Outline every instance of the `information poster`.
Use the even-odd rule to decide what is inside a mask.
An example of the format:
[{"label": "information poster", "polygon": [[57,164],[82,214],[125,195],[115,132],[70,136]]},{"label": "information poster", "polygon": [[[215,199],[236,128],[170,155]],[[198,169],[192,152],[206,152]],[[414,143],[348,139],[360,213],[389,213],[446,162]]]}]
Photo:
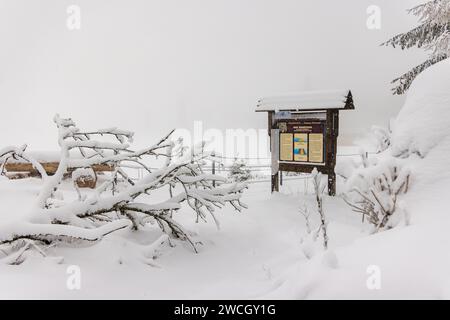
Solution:
[{"label": "information poster", "polygon": [[293,134],[291,133],[281,133],[280,136],[280,161],[292,161],[293,159]]},{"label": "information poster", "polygon": [[294,161],[303,162],[307,162],[308,160],[308,134],[304,133],[298,133],[294,134]]},{"label": "information poster", "polygon": [[319,163],[323,163],[323,151],[324,147],[323,142],[324,138],[323,134],[316,133],[312,133],[310,134],[309,135],[309,162]]},{"label": "information poster", "polygon": [[320,120],[305,120],[301,121],[295,120],[280,120],[277,124],[279,132],[279,161],[298,163],[310,163],[324,165],[326,161],[324,148],[326,143],[325,138],[325,122]]}]

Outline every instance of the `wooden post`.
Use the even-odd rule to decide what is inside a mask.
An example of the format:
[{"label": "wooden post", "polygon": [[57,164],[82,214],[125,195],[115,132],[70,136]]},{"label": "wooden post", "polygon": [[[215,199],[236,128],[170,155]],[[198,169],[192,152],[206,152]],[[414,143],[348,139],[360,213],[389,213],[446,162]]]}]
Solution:
[{"label": "wooden post", "polygon": [[336,194],[336,174],[333,172],[329,172],[328,175],[328,192],[329,196],[333,196],[333,198]]},{"label": "wooden post", "polygon": [[274,175],[272,175],[271,184],[271,189],[272,193],[275,192],[279,192],[279,177],[278,173]]},{"label": "wooden post", "polygon": [[327,159],[326,160],[328,173],[328,192],[329,196],[336,196],[336,179],[335,168],[336,164],[337,144],[337,139],[339,131],[339,110],[327,110],[327,121],[326,119],[327,135],[326,139],[327,143],[326,150]]},{"label": "wooden post", "polygon": [[274,112],[268,112],[268,135],[271,136],[271,131],[273,127],[273,122]]},{"label": "wooden post", "polygon": [[[216,172],[215,163],[215,152],[214,152],[210,155],[212,155],[212,173],[214,176]],[[216,186],[216,182],[214,179],[212,183],[213,185],[214,188]]]},{"label": "wooden post", "polygon": [[271,161],[271,189],[272,193],[275,192],[279,192],[279,129],[271,129],[271,156],[272,154]]}]

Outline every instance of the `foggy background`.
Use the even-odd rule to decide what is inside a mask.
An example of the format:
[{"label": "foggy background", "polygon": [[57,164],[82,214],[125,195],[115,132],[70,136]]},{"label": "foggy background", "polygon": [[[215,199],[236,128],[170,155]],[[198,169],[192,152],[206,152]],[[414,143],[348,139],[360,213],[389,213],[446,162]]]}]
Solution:
[{"label": "foggy background", "polygon": [[[351,89],[355,99],[356,111],[341,112],[340,144],[348,144],[375,124],[387,125],[389,119],[397,114],[405,98],[392,95],[390,81],[422,61],[424,54],[420,51],[405,51],[378,46],[390,37],[415,25],[416,19],[405,12],[421,0],[313,0],[53,0],[0,0],[0,36],[2,48],[0,52],[0,147],[27,143],[34,149],[57,149],[56,131],[51,119],[55,113],[74,118],[81,128],[89,129],[116,126],[135,131],[137,144],[150,144],[172,128],[192,129],[194,121],[201,120],[204,128],[266,128],[267,122],[265,114],[254,113],[257,100],[262,96],[308,90],[337,89]],[[71,30],[66,27],[67,7],[73,4],[81,7],[81,30]],[[381,30],[370,30],[366,27],[367,15],[366,10],[369,5],[378,5],[381,9]]]}]

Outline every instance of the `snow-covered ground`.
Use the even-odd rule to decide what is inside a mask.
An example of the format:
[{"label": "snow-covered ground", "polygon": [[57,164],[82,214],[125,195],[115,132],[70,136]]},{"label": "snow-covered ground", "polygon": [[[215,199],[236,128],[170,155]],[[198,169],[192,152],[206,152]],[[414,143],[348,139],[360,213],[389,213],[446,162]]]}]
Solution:
[{"label": "snow-covered ground", "polygon": [[[118,233],[110,235],[97,245],[84,248],[64,248],[50,249],[51,256],[64,256],[63,260],[55,258],[29,258],[22,265],[16,266],[0,264],[0,298],[91,298],[158,299],[263,298],[277,287],[277,279],[294,265],[306,259],[301,250],[300,240],[305,232],[304,218],[299,212],[299,207],[305,199],[312,200],[311,189],[307,197],[304,193],[304,181],[294,180],[285,183],[282,193],[271,195],[269,183],[252,184],[243,199],[250,207],[242,213],[237,213],[230,208],[220,212],[221,231],[212,223],[195,223],[190,212],[181,212],[177,217],[187,228],[197,233],[196,240],[202,242],[197,255],[186,245],[177,242],[174,248],[164,245],[155,260],[144,257],[152,250],[148,246],[162,234],[158,227],[130,238],[134,241],[127,240]],[[0,185],[2,207],[11,209],[1,211],[1,223],[7,223],[21,218],[20,213],[25,212],[38,191],[41,182],[37,179],[30,179],[10,181],[2,178]],[[331,247],[338,247],[351,242],[362,235],[359,217],[351,212],[341,199],[326,198],[325,207],[330,219]],[[69,276],[66,271],[70,265],[79,265],[81,272],[81,290],[69,290],[66,285]]]}]

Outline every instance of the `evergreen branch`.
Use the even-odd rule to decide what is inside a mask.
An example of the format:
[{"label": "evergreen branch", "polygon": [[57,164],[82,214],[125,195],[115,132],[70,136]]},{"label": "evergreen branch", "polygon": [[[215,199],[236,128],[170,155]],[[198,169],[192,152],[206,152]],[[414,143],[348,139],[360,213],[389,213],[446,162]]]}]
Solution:
[{"label": "evergreen branch", "polygon": [[450,27],[449,24],[436,24],[428,22],[417,27],[412,30],[405,33],[399,34],[395,36],[386,42],[385,42],[380,45],[385,46],[390,46],[394,47],[399,46],[402,50],[407,49],[414,47],[420,48],[424,46],[428,46],[438,39],[443,33],[450,31]]},{"label": "evergreen branch", "polygon": [[392,83],[396,85],[392,90],[395,95],[401,95],[405,93],[410,87],[415,78],[422,72],[429,67],[439,62],[448,58],[448,54],[442,54],[434,57],[415,67],[413,69],[399,77],[393,80]]}]

